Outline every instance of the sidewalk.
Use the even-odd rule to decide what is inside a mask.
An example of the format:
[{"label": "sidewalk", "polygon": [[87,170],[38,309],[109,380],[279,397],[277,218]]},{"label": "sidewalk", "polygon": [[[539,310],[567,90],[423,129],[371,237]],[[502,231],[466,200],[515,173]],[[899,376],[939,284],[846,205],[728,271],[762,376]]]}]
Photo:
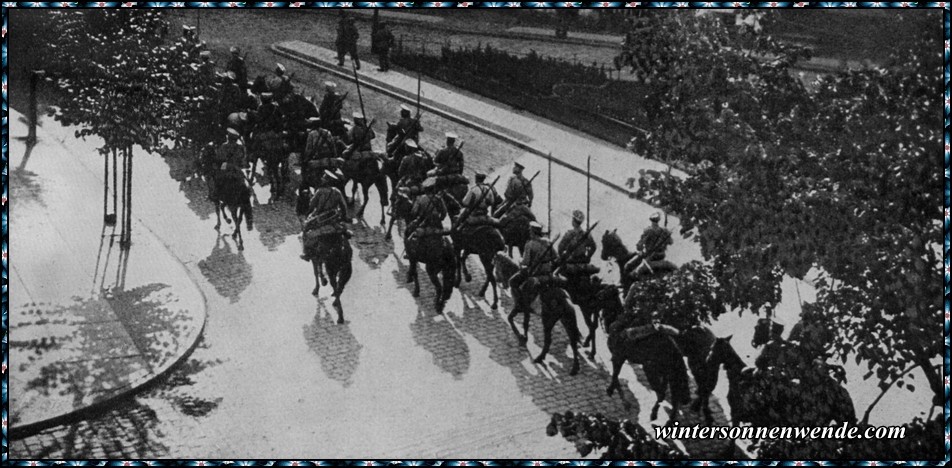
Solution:
[{"label": "sidewalk", "polygon": [[189,354],[202,334],[206,316],[205,298],[185,268],[153,233],[134,216],[132,246],[128,251],[119,250],[119,229],[102,225],[102,165],[97,168],[73,154],[53,134],[61,125],[49,118],[44,122],[51,130],[37,129],[38,142],[30,152],[20,138],[28,133],[22,114],[10,109],[10,270],[9,361],[10,431],[14,438],[94,412],[166,373]]},{"label": "sidewalk", "polygon": [[[634,196],[633,188],[628,184],[630,178],[636,177],[640,169],[667,170],[667,165],[637,155],[626,149],[595,138],[565,126],[502,104],[459,92],[449,86],[423,81],[421,85],[421,106],[424,110],[484,132],[543,158],[551,154],[553,162],[581,174],[586,174],[587,157],[591,155],[591,171],[593,184],[602,184],[630,197]],[[299,41],[289,41],[276,44],[271,47],[277,54],[315,67],[336,75],[342,79],[353,80],[351,69],[336,66],[336,53],[323,47]],[[380,72],[370,66],[359,72],[362,84],[412,105],[416,103],[417,79],[396,71]],[[676,175],[684,175],[675,170]]]}]

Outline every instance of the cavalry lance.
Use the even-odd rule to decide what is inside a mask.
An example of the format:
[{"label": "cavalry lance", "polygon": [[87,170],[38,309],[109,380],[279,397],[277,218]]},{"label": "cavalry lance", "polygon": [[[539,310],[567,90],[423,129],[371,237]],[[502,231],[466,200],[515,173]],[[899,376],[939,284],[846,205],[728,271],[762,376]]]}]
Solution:
[{"label": "cavalry lance", "polygon": [[[497,218],[504,214],[511,208],[514,203],[513,200],[509,200],[502,205],[492,216]],[[541,171],[538,171],[528,180],[530,186],[533,181],[539,175]]]}]

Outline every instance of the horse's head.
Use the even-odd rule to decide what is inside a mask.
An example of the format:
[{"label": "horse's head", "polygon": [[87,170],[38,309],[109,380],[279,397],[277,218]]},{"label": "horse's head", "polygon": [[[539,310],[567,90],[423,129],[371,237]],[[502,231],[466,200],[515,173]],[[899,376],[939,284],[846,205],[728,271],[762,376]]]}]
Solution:
[{"label": "horse's head", "polygon": [[390,121],[386,122],[387,127],[386,134],[386,141],[389,142],[393,140],[397,137],[399,131],[399,127]]},{"label": "horse's head", "polygon": [[766,344],[771,341],[780,339],[784,329],[783,325],[769,318],[760,318],[755,326],[754,335],[752,341],[752,346],[755,348]]},{"label": "horse's head", "polygon": [[617,229],[610,231],[606,230],[602,238],[602,252],[601,257],[604,262],[612,258],[619,258],[623,256],[623,252],[627,250],[624,246],[620,238],[617,234]]},{"label": "horse's head", "polygon": [[708,363],[717,366],[724,365],[725,369],[729,371],[738,371],[747,366],[730,343],[732,336],[728,336],[723,338],[716,338],[711,348],[708,358]]},{"label": "horse's head", "polygon": [[611,326],[620,315],[624,313],[624,309],[620,294],[617,286],[612,284],[604,284],[596,294],[595,297],[599,305],[603,321],[603,326],[606,332],[609,331]]}]

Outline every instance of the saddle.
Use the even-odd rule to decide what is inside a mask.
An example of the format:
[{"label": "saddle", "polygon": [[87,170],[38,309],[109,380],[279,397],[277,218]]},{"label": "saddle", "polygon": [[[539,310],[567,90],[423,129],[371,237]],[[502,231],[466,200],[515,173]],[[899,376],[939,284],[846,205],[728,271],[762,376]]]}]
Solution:
[{"label": "saddle", "polygon": [[442,228],[428,227],[420,227],[405,242],[406,251],[409,258],[424,261],[432,258],[438,254],[450,252],[452,256],[453,246],[452,240],[448,236],[444,236]]},{"label": "saddle", "polygon": [[567,276],[590,276],[600,272],[600,268],[589,263],[566,263],[561,269],[562,273]]},{"label": "saddle", "polygon": [[459,232],[459,236],[470,242],[473,242],[480,239],[488,244],[497,251],[504,251],[506,247],[505,241],[501,233],[487,216],[486,222],[491,224],[471,224],[471,219],[468,219],[466,223],[462,226]]}]

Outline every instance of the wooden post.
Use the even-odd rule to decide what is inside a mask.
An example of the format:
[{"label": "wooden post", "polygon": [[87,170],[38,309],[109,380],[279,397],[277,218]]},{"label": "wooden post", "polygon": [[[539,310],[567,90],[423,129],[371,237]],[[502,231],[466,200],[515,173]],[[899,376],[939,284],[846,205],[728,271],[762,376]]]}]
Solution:
[{"label": "wooden post", "polygon": [[547,226],[549,230],[548,232],[551,233],[552,231],[552,220],[551,222],[552,207],[551,203],[552,197],[552,157],[550,152],[548,155],[548,187],[547,192],[548,198],[547,202],[548,208],[548,217]]},{"label": "wooden post", "polygon": [[586,175],[587,179],[586,198],[586,229],[590,228],[590,189],[591,175],[590,171],[591,161],[591,155],[589,155],[587,162],[587,170]]}]

